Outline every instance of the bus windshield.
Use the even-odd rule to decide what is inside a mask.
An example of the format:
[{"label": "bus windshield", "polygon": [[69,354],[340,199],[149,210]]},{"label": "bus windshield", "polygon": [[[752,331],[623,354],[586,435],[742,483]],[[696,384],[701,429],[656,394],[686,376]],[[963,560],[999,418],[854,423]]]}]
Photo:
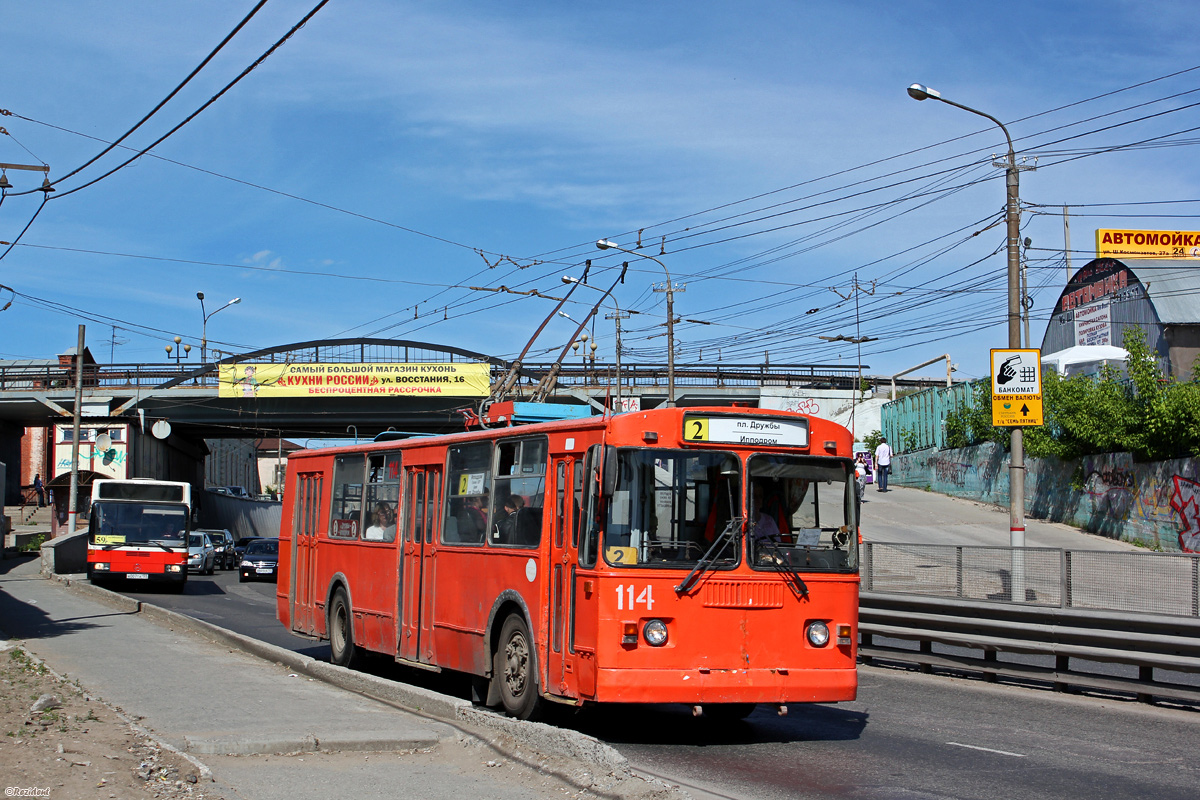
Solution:
[{"label": "bus windshield", "polygon": [[613,493],[606,510],[603,552],[606,563],[615,566],[647,566],[691,568],[709,551],[715,541],[724,534],[729,542],[714,549],[711,562],[715,566],[736,564],[739,549],[733,531],[727,529],[740,513],[740,462],[731,452],[681,452],[677,450],[639,449],[617,450],[619,468]]},{"label": "bus windshield", "polygon": [[746,523],[752,565],[757,569],[776,569],[782,566],[800,570],[827,571],[851,571],[857,569],[857,525],[853,467],[849,459],[771,455],[754,455],[748,461],[749,496],[747,502],[750,513]]},{"label": "bus windshield", "polygon": [[188,528],[188,506],[173,504],[137,503],[125,503],[98,501],[93,503],[89,537],[95,544],[116,545],[133,545],[161,543],[171,545],[184,545]]}]

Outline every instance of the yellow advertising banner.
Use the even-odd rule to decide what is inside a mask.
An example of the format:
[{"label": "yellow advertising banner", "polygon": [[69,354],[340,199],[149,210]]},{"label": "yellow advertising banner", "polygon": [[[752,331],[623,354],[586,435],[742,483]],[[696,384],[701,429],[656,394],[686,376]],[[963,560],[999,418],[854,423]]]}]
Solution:
[{"label": "yellow advertising banner", "polygon": [[419,362],[415,363],[338,363],[310,364],[248,363],[220,365],[219,397],[415,397],[419,396],[486,397],[490,391],[490,365],[486,363]]},{"label": "yellow advertising banner", "polygon": [[1200,232],[1192,231],[1156,231],[1113,229],[1096,229],[1096,252],[1098,258],[1154,258],[1177,259],[1200,259]]}]

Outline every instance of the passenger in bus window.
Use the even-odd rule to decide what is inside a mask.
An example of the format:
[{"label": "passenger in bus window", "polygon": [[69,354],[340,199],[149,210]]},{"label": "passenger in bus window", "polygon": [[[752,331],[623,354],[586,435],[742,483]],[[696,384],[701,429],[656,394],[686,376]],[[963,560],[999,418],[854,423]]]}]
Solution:
[{"label": "passenger in bus window", "polygon": [[770,514],[763,511],[763,503],[765,488],[761,482],[754,482],[752,486],[752,493],[751,518],[754,522],[754,539],[756,543],[767,541],[778,543],[783,540],[777,523]]},{"label": "passenger in bus window", "polygon": [[467,497],[465,501],[464,514],[466,529],[461,529],[464,523],[460,520],[460,534],[464,536],[464,541],[482,542],[487,525],[487,494]]},{"label": "passenger in bus window", "polygon": [[517,495],[508,495],[504,501],[502,512],[498,513],[496,522],[493,526],[492,537],[495,543],[514,543],[516,534],[517,514],[524,504],[522,498]]},{"label": "passenger in bus window", "polygon": [[379,502],[375,508],[372,525],[367,528],[363,536],[364,540],[379,541],[385,540],[387,532],[394,522],[394,515],[390,504],[385,502]]}]

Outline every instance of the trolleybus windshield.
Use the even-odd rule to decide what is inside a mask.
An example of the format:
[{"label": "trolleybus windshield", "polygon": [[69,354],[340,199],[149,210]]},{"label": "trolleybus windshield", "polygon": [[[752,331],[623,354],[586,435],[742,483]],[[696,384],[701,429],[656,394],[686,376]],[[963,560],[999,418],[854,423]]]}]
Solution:
[{"label": "trolleybus windshield", "polygon": [[183,544],[188,528],[188,511],[186,506],[176,504],[130,503],[97,501],[93,503],[93,521],[90,528],[90,536],[96,545],[135,545],[159,543],[178,546]]},{"label": "trolleybus windshield", "polygon": [[787,566],[799,571],[853,571],[857,569],[857,510],[852,463],[846,459],[759,454],[748,459],[748,480],[749,484],[747,534],[751,550],[751,564],[757,569],[772,569]]},{"label": "trolleybus windshield", "polygon": [[[620,449],[615,453],[618,460],[617,478],[605,510],[603,552],[607,564],[622,567],[645,566],[692,568],[705,554],[730,520],[741,515],[740,462],[731,452],[685,452],[662,449]],[[728,566],[738,562],[738,548],[730,546],[714,555],[712,567]]]}]

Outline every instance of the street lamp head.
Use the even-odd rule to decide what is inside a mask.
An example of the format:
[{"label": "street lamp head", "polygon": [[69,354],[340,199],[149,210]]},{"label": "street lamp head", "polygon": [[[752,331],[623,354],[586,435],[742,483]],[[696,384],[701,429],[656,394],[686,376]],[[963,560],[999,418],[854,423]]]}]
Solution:
[{"label": "street lamp head", "polygon": [[601,250],[612,249],[618,249],[619,247],[616,243],[606,239],[601,239],[596,242],[596,246]]},{"label": "street lamp head", "polygon": [[229,304],[231,305],[235,304],[239,304],[241,302],[241,298],[239,297],[235,297],[235,298],[231,300]]},{"label": "street lamp head", "polygon": [[564,284],[573,284],[578,282],[577,280],[569,276],[564,275],[561,279]]},{"label": "street lamp head", "polygon": [[940,99],[940,93],[924,85],[914,83],[908,87],[907,92],[910,97],[916,100],[921,101],[931,98]]},{"label": "street lamp head", "polygon": [[203,301],[205,297],[204,293],[202,292],[197,292],[196,295],[199,300]]}]

